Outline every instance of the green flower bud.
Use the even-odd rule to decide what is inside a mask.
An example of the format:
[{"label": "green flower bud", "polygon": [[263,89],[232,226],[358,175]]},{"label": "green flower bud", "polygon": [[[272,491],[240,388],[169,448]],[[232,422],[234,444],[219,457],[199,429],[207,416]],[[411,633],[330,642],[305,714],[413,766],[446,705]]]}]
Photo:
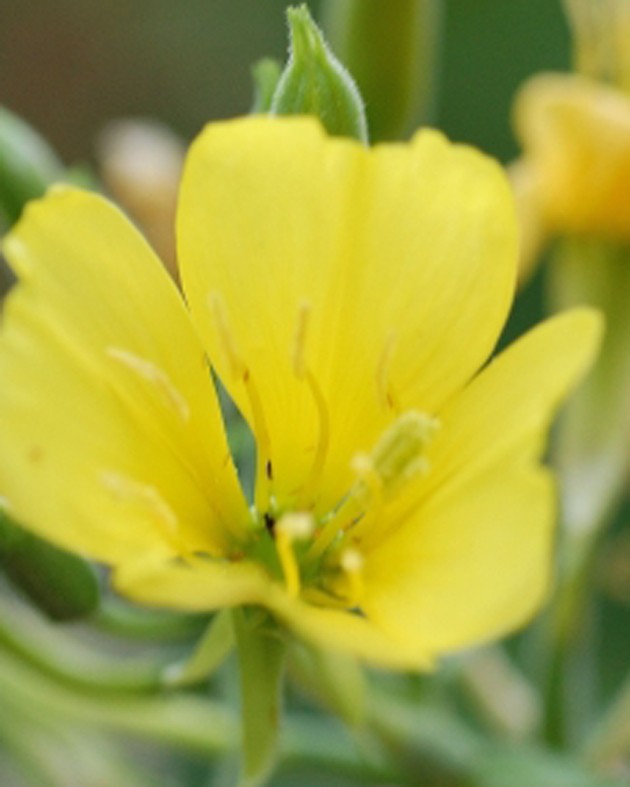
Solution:
[{"label": "green flower bud", "polygon": [[46,141],[29,125],[5,108],[0,107],[0,211],[9,223],[15,222],[19,216],[25,203],[42,195],[51,183],[61,178],[63,173],[62,164]]},{"label": "green flower bud", "polygon": [[331,135],[353,137],[367,144],[368,136],[367,125],[363,101],[352,77],[331,52],[321,32],[314,22],[306,6],[289,8],[287,12],[291,39],[289,61],[280,78],[272,101],[271,112],[278,115],[309,114],[317,116]]},{"label": "green flower bud", "polygon": [[0,510],[0,563],[7,577],[39,608],[49,617],[55,620],[70,620],[85,617],[94,611],[99,603],[99,588],[95,572],[87,562],[76,556],[66,552],[27,532],[10,520],[6,513]]}]

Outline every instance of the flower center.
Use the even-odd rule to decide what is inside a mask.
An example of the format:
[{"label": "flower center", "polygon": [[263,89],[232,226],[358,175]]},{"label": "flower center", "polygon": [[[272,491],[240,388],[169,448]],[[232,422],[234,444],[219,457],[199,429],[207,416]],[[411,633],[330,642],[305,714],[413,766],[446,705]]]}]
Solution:
[{"label": "flower center", "polygon": [[[333,508],[326,515],[315,517],[313,513],[329,447],[330,427],[326,398],[308,361],[306,350],[312,311],[311,303],[303,300],[299,305],[291,349],[291,365],[295,378],[307,386],[317,413],[318,431],[314,456],[297,496],[289,504],[275,497],[270,437],[257,389],[232,332],[220,293],[211,292],[208,301],[224,356],[232,376],[242,384],[250,405],[251,423],[257,446],[257,478],[251,538],[239,557],[261,562],[275,579],[284,583],[288,594],[295,597],[300,595],[315,603],[353,608],[359,607],[363,593],[363,556],[361,546],[365,536],[374,537],[374,531],[387,521],[388,507],[412,479],[429,471],[425,451],[439,424],[435,419],[421,412],[409,411],[400,414],[383,434],[371,453],[356,455],[352,463],[356,480]],[[399,414],[400,406],[389,379],[389,369],[396,337],[391,333],[376,369],[375,380],[380,396],[388,410]]]},{"label": "flower center", "polygon": [[398,418],[384,433],[371,453],[357,455],[353,463],[355,481],[336,507],[326,515],[317,519],[307,511],[284,511],[271,509],[254,513],[258,525],[249,557],[262,561],[271,573],[284,582],[290,596],[302,595],[314,603],[355,608],[359,606],[363,592],[362,575],[364,560],[360,547],[362,541],[387,514],[387,506],[400,495],[410,481],[427,473],[429,466],[425,453],[427,446],[438,428],[438,422],[424,413],[409,411]]}]

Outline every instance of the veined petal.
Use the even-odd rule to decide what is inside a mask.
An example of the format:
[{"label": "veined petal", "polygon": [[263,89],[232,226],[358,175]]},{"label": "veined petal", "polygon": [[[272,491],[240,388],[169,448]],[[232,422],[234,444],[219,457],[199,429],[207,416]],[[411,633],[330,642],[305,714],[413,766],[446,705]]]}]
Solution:
[{"label": "veined petal", "polygon": [[426,479],[425,494],[448,483],[461,483],[466,477],[479,474],[485,468],[514,457],[524,462],[540,459],[553,415],[561,403],[589,369],[595,359],[603,334],[603,319],[598,311],[588,308],[577,308],[547,320],[530,331],[493,360],[464,390],[450,401],[438,415],[443,427],[427,451],[427,457],[432,469]]},{"label": "veined petal", "polygon": [[550,320],[528,334],[496,359],[439,413],[443,428],[427,451],[431,470],[397,505],[384,526],[361,545],[364,556],[365,613],[380,626],[414,633],[420,642],[439,651],[464,646],[499,635],[523,622],[541,602],[549,582],[556,503],[549,473],[538,465],[549,423],[555,408],[592,362],[601,334],[601,320],[593,310],[580,309]]},{"label": "veined petal", "polygon": [[131,550],[170,553],[199,549],[221,551],[248,515],[236,481],[205,356],[179,294],[146,242],[116,209],[99,196],[64,188],[29,206],[23,218],[4,242],[4,251],[20,280],[5,302],[0,339],[0,432],[4,444],[0,457],[0,486],[18,519],[43,536],[73,550],[113,563],[129,558]]},{"label": "veined petal", "polygon": [[368,618],[380,627],[399,637],[405,636],[419,648],[435,653],[477,644],[503,634],[524,622],[542,602],[549,584],[555,508],[555,497],[551,476],[541,468],[501,464],[457,487],[452,493],[437,495],[416,511],[399,530],[366,556],[363,575],[366,591],[362,606]]},{"label": "veined petal", "polygon": [[516,234],[512,203],[503,173],[495,163],[469,148],[450,145],[438,132],[421,131],[409,145],[382,145],[370,150],[352,141],[327,138],[313,119],[256,118],[209,126],[193,146],[185,169],[179,212],[181,276],[193,315],[219,374],[253,426],[263,451],[270,455],[275,492],[282,498],[300,498],[325,446],[326,464],[317,504],[325,511],[348,486],[351,455],[371,446],[398,410],[411,407],[432,412],[473,374],[492,349],[511,300],[516,264]]},{"label": "veined petal", "polygon": [[348,611],[315,606],[290,598],[278,588],[266,601],[266,606],[281,620],[298,635],[322,648],[351,654],[377,667],[413,670],[426,670],[433,667],[435,654],[426,644],[415,637],[409,637],[405,631],[394,631],[392,627],[381,626],[379,622]]}]

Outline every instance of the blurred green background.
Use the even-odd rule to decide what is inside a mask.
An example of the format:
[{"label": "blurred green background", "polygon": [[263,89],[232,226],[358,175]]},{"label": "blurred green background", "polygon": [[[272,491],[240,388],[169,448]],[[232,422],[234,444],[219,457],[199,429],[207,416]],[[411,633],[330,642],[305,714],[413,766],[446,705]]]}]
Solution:
[{"label": "blurred green background", "polygon": [[[246,112],[251,102],[250,63],[267,54],[283,59],[286,47],[284,0],[96,0],[3,0],[0,30],[0,100],[45,132],[67,160],[90,157],[93,137],[108,119],[129,115],[158,117],[190,138],[208,119],[226,117]],[[568,35],[558,0],[445,0],[444,37],[435,123],[455,139],[469,141],[506,160],[516,153],[509,125],[509,108],[513,93],[523,79],[537,70],[565,68],[568,61]],[[310,2],[314,14],[320,3]]]}]

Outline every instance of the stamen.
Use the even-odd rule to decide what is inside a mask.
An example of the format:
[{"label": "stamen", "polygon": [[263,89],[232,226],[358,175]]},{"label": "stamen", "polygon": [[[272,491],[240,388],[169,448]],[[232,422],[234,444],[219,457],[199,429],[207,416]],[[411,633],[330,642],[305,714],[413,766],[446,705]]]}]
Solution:
[{"label": "stamen", "polygon": [[310,473],[301,490],[301,503],[305,508],[310,504],[322,474],[328,449],[330,437],[330,426],[327,406],[324,396],[316,378],[308,367],[305,360],[305,347],[309,322],[312,308],[310,303],[305,301],[300,304],[292,356],[292,363],[295,375],[300,380],[304,380],[307,384],[317,410],[319,430],[317,446]]},{"label": "stamen", "polygon": [[250,408],[252,420],[252,430],[256,439],[257,453],[257,465],[256,504],[259,510],[266,510],[272,493],[271,486],[273,479],[273,475],[271,455],[271,441],[265,418],[259,393],[248,368],[242,359],[235,337],[230,328],[223,300],[218,292],[212,292],[209,297],[208,302],[216,326],[218,338],[231,373],[235,380],[243,384]]},{"label": "stamen", "polygon": [[188,551],[178,535],[179,523],[177,516],[155,487],[145,484],[113,471],[103,471],[100,475],[100,480],[105,488],[121,501],[138,507],[148,513],[151,519],[155,523],[160,534],[180,555]]},{"label": "stamen", "polygon": [[350,608],[358,606],[364,594],[363,569],[364,562],[362,554],[356,549],[352,548],[348,548],[342,553],[339,566],[343,569],[347,583],[347,603]]},{"label": "stamen", "polygon": [[437,420],[419,412],[410,411],[399,417],[381,437],[371,455],[360,454],[355,457],[353,464],[357,479],[342,503],[325,525],[314,541],[307,555],[309,561],[319,558],[339,534],[352,530],[353,537],[360,539],[362,535],[372,524],[386,502],[398,493],[402,487],[413,477],[426,472],[429,464],[423,453],[439,425]]},{"label": "stamen", "polygon": [[428,465],[423,453],[439,427],[439,422],[426,414],[414,411],[409,411],[398,418],[390,428],[383,433],[372,454],[374,467],[382,482],[384,494],[390,496],[415,475],[426,472]]},{"label": "stamen", "polygon": [[106,349],[107,356],[121,363],[155,388],[164,402],[176,412],[183,422],[187,422],[190,417],[190,408],[185,398],[173,383],[166,372],[161,368],[151,361],[122,348],[111,346]]},{"label": "stamen", "polygon": [[293,542],[302,541],[310,537],[313,531],[314,524],[311,516],[304,513],[285,514],[277,523],[275,527],[275,544],[286,585],[287,594],[292,597],[297,597],[301,587],[299,567],[293,549]]}]

